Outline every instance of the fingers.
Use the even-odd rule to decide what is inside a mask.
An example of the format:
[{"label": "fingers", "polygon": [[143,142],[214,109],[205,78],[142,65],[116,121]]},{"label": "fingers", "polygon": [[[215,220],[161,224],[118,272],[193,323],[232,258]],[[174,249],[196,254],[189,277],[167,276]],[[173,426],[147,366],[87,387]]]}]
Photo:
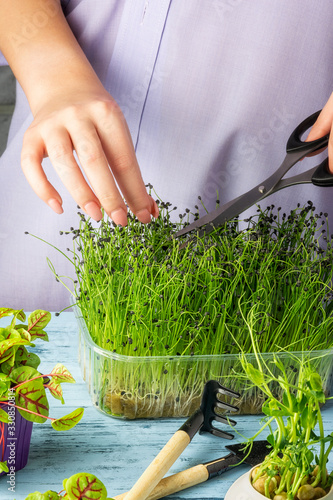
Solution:
[{"label": "fingers", "polygon": [[141,174],[128,128],[121,113],[114,111],[96,128],[104,151],[110,167],[119,187],[132,211],[142,223],[148,223],[151,219],[151,215],[158,213],[158,209],[152,198],[148,196]]},{"label": "fingers", "polygon": [[59,194],[48,180],[42,166],[43,157],[48,156],[63,183],[77,203],[89,215],[96,220],[100,220],[102,217],[99,201],[85,180],[73,156],[73,147],[67,131],[59,129],[54,129],[49,137],[43,138],[38,134],[33,131],[28,130],[24,137],[21,158],[21,163],[23,171],[29,183],[39,197],[51,207],[56,213],[60,214],[63,212],[62,205],[62,200]]},{"label": "fingers", "polygon": [[[159,210],[157,204],[147,193],[141,174],[128,128],[123,116],[118,107],[112,102],[100,102],[94,109],[93,116],[66,113],[67,117],[60,126],[54,119],[45,121],[41,126],[32,125],[27,131],[24,137],[22,152],[22,169],[28,181],[38,196],[44,201],[57,213],[63,213],[61,196],[48,180],[42,167],[43,157],[48,156],[62,182],[78,205],[93,219],[98,220],[102,218],[101,206],[115,223],[123,226],[127,225],[127,208],[123,198],[124,196],[131,210],[141,222],[146,223],[151,220],[151,215],[158,218]],[[73,153],[74,149],[77,155],[78,163]]]},{"label": "fingers", "polygon": [[42,141],[32,143],[24,141],[21,156],[21,166],[24,174],[33,190],[43,201],[49,205],[52,210],[59,214],[63,213],[61,196],[59,194],[48,180],[41,166],[44,155],[44,151]]},{"label": "fingers", "polygon": [[[70,130],[73,146],[76,152],[81,166],[98,201],[103,207],[105,211],[113,220],[116,224],[127,225],[127,209],[123,199],[117,187],[101,144],[100,140],[94,127],[86,127],[84,126],[77,130],[77,128]],[[75,196],[73,187],[67,186],[72,195]],[[75,199],[82,198],[84,190],[79,195]],[[84,185],[80,182],[80,191]],[[88,185],[86,184],[85,189]]]},{"label": "fingers", "polygon": [[318,139],[328,134],[330,134],[328,146],[329,168],[330,172],[333,173],[333,109],[333,94],[332,94],[322,110],[318,118],[309,133],[306,140],[310,141]]}]

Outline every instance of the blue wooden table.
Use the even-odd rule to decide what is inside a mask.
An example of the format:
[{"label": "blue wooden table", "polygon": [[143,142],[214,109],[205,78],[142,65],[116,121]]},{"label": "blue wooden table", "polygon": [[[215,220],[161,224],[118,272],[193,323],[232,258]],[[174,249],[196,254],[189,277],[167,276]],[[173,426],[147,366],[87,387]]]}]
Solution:
[{"label": "blue wooden table", "polygon": [[[35,351],[43,359],[39,369],[46,374],[57,362],[61,362],[69,369],[76,380],[76,384],[63,384],[65,405],[61,405],[59,401],[51,401],[50,415],[56,418],[66,414],[78,407],[85,407],[85,414],[80,423],[72,430],[60,433],[53,430],[49,423],[34,424],[28,464],[23,470],[18,472],[15,481],[15,493],[9,491],[6,476],[0,478],[0,500],[24,500],[28,494],[37,490],[43,492],[49,489],[57,491],[62,491],[62,480],[78,472],[91,472],[102,480],[107,487],[109,497],[128,491],[164,445],[186,419],[139,420],[131,421],[116,419],[106,416],[93,407],[80,371],[77,352],[77,328],[74,313],[66,312],[57,317],[53,315],[52,320],[48,326],[49,342],[37,342]],[[171,468],[169,473],[174,473],[201,463],[223,456],[226,452],[225,445],[242,440],[236,434],[233,442],[209,435],[197,435]],[[204,483],[168,497],[170,499],[184,499],[223,500],[227,490],[236,479],[250,468],[246,465],[242,465]],[[237,416],[237,431],[248,438],[259,429],[260,416]],[[333,405],[329,402],[323,410],[324,424],[327,432],[333,432]],[[0,323],[2,327],[9,322],[4,318]],[[333,456],[328,467],[330,471],[333,467]]]}]

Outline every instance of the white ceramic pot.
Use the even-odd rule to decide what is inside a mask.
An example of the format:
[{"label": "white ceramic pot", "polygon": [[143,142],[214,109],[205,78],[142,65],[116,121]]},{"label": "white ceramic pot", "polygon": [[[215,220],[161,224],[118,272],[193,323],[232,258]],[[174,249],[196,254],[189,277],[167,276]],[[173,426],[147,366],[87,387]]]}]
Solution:
[{"label": "white ceramic pot", "polygon": [[[266,498],[253,488],[251,484],[251,475],[253,468],[251,471],[244,474],[236,480],[233,484],[229,489],[226,495],[224,500],[263,500]],[[332,485],[330,492],[324,497],[319,500],[333,500],[333,487]]]}]

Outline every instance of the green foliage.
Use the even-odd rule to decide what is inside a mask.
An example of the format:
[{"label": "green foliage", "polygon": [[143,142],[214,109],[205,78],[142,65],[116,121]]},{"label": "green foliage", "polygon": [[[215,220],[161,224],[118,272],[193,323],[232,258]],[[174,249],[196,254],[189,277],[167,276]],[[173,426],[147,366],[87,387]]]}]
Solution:
[{"label": "green foliage", "polygon": [[66,416],[52,421],[52,426],[55,430],[60,431],[64,431],[68,430],[72,428],[80,421],[82,417],[84,412],[83,408],[78,408]]},{"label": "green foliage", "polygon": [[111,498],[107,498],[107,491],[105,485],[95,475],[84,472],[80,472],[63,481],[63,490],[59,493],[48,491],[45,493],[36,492],[28,495],[25,500],[59,500],[63,499],[70,500],[112,500]]},{"label": "green foliage", "polygon": [[98,478],[92,474],[86,473],[77,473],[69,478],[64,480],[63,484],[68,496],[69,500],[77,500],[83,498],[84,494],[84,498],[94,500],[106,500],[107,496],[107,492],[106,488],[102,482]]},{"label": "green foliage", "polygon": [[[254,385],[260,382],[260,387],[266,398],[262,410],[265,415],[263,426],[250,441],[249,445],[267,426],[271,429],[275,422],[275,429],[268,435],[267,440],[273,448],[255,473],[253,484],[262,476],[269,478],[279,475],[280,479],[274,487],[274,493],[268,491],[269,479],[265,482],[265,496],[270,498],[285,491],[288,500],[293,500],[296,496],[298,489],[310,479],[310,485],[314,487],[319,486],[326,489],[331,487],[333,480],[333,475],[327,475],[326,468],[328,456],[333,446],[333,433],[325,437],[320,405],[329,400],[324,393],[321,378],[314,368],[308,355],[304,354],[302,358],[295,357],[293,369],[299,372],[298,382],[296,386],[290,381],[290,376],[282,362],[275,355],[270,363],[265,362],[262,356],[258,352],[258,344],[250,327],[250,336],[256,359],[256,367],[246,362],[245,356],[241,356],[243,370]],[[270,388],[272,382],[283,390],[283,396],[281,401],[276,398]],[[278,370],[273,371],[271,364]],[[314,474],[315,466],[317,472]]]},{"label": "green foliage", "polygon": [[[0,308],[0,317],[12,316],[12,321],[6,328],[0,328],[0,421],[7,423],[11,422],[6,410],[9,403],[14,405],[25,419],[32,422],[42,423],[50,419],[54,429],[63,431],[71,428],[79,422],[83,414],[83,409],[81,408],[57,420],[49,417],[49,405],[47,395],[47,390],[54,397],[64,402],[62,392],[61,383],[71,383],[75,382],[69,371],[60,363],[56,364],[50,374],[42,374],[37,370],[41,360],[36,354],[28,351],[27,346],[34,347],[33,341],[39,339],[44,341],[48,340],[47,334],[44,330],[51,318],[51,314],[47,311],[37,310],[31,313],[27,319],[27,324],[17,323],[19,321],[26,321],[26,314],[21,310],[16,310],[9,308]],[[0,467],[5,468],[5,464],[0,462]]]},{"label": "green foliage", "polygon": [[[239,345],[245,353],[252,351],[246,324],[255,307],[253,326],[261,352],[286,350],[295,351],[325,349],[332,346],[333,336],[331,269],[333,254],[331,243],[321,222],[326,226],[325,215],[317,215],[312,204],[293,210],[288,216],[272,206],[264,210],[258,209],[257,215],[247,220],[245,229],[240,229],[236,218],[203,238],[193,234],[187,245],[180,247],[189,237],[173,238],[174,233],[186,225],[189,213],[180,214],[179,222],[173,223],[171,203],[160,203],[160,217],[144,226],[130,213],[128,227],[115,227],[106,216],[97,227],[81,213],[79,228],[67,232],[73,239],[73,247],[68,258],[74,266],[77,278],[74,294],[92,338],[99,346],[122,355],[140,356],[226,354],[239,353]],[[55,276],[64,284],[62,276]]]},{"label": "green foliage", "polygon": [[58,500],[62,498],[59,494],[53,491],[50,490],[44,493],[36,492],[29,494],[26,498],[26,500]]}]

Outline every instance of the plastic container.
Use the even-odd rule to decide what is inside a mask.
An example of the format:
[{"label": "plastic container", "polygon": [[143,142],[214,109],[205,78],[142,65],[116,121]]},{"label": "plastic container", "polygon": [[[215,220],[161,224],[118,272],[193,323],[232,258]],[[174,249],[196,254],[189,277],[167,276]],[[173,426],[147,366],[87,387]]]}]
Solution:
[{"label": "plastic container", "polygon": [[[265,500],[266,497],[261,494],[252,487],[251,480],[252,468],[251,471],[244,474],[236,480],[226,493],[225,500]],[[331,489],[321,500],[333,500],[333,485]]]},{"label": "plastic container", "polygon": [[[257,414],[261,412],[263,396],[259,388],[251,386],[248,382],[234,374],[241,372],[239,356],[234,354],[224,355],[180,356],[171,357],[167,356],[136,357],[116,354],[101,348],[93,342],[78,308],[74,307],[75,314],[79,325],[79,359],[82,375],[87,384],[93,403],[98,409],[110,416],[129,419],[172,417],[187,417],[199,407],[203,388],[206,381],[214,378],[226,387],[240,393],[241,398],[227,401],[239,407],[239,414]],[[332,378],[333,358],[333,349],[319,351],[275,354],[283,361],[286,368],[290,373],[291,380],[297,383],[298,373],[295,367],[295,356],[309,358],[323,379],[325,394],[330,395]],[[263,357],[267,362],[272,358],[272,353],[264,353]],[[247,360],[255,362],[253,354],[247,354]]]},{"label": "plastic container", "polygon": [[[26,466],[28,460],[33,423],[33,422],[28,421],[21,416],[17,409],[13,407],[14,408],[9,410],[12,420],[11,425],[0,421],[0,461],[7,461],[7,465],[9,469],[9,475],[22,469]],[[8,411],[8,405],[0,405],[5,411]],[[4,475],[5,473],[0,474]]]}]

